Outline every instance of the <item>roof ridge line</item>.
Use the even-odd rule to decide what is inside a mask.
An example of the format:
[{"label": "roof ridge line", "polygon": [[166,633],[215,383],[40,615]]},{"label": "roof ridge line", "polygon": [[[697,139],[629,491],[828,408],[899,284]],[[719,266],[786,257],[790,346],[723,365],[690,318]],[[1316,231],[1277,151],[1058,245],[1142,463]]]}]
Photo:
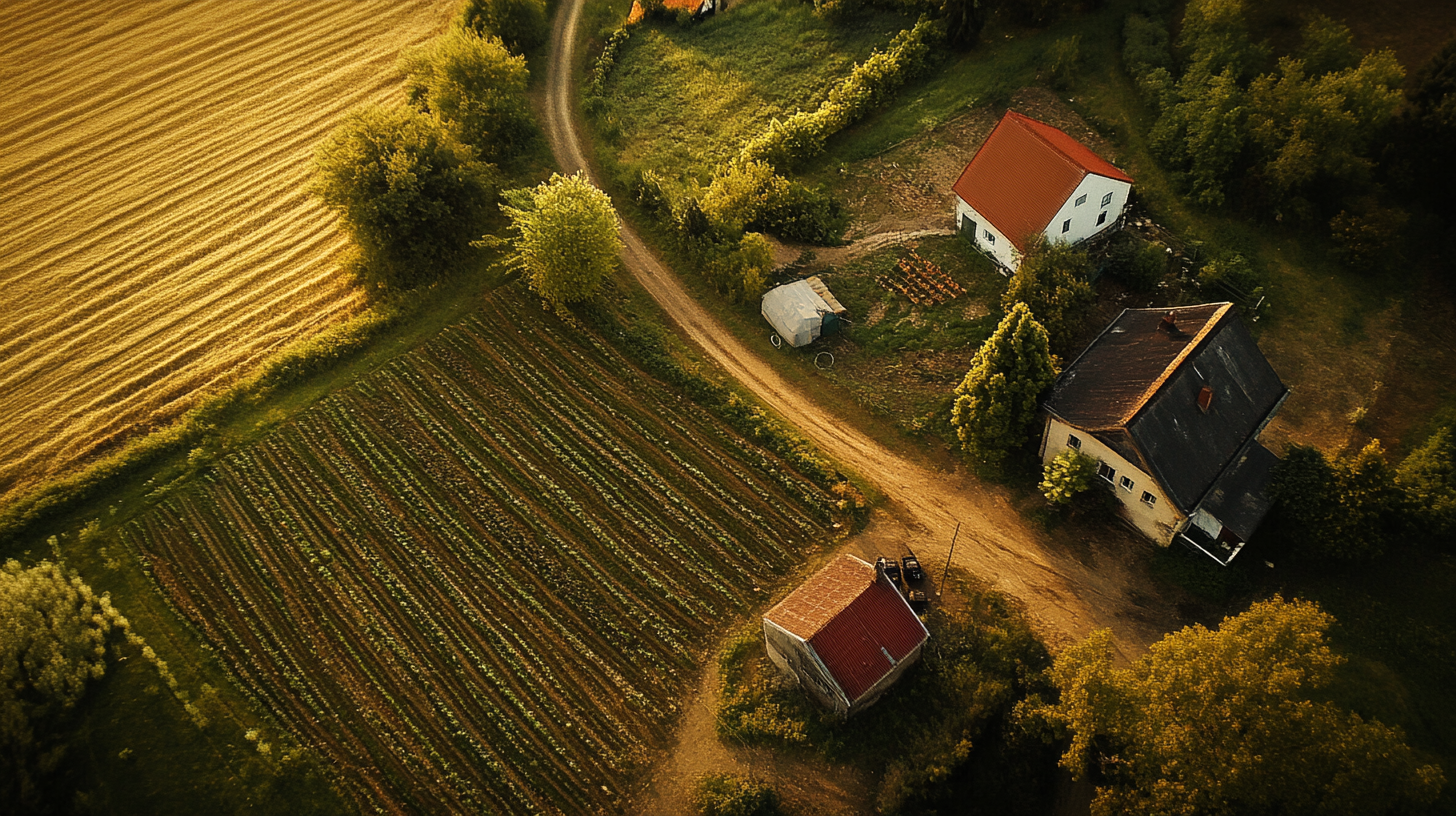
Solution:
[{"label": "roof ridge line", "polygon": [[1011,109],[1009,112],[1016,116],[1018,124],[1031,135],[1049,148],[1065,162],[1070,166],[1081,172],[1083,178],[1092,171],[1067,153],[1040,133],[1037,129],[1026,124],[1027,121],[1049,127],[1053,127]]},{"label": "roof ridge line", "polygon": [[[1198,349],[1214,330],[1222,326],[1224,319],[1230,312],[1233,306],[1232,302],[1225,302],[1204,325],[1199,332],[1169,364],[1162,373],[1142,394],[1121,420],[1121,424],[1125,427],[1130,424],[1167,382],[1172,375],[1194,351]],[[1171,313],[1177,309],[1170,309]]]}]

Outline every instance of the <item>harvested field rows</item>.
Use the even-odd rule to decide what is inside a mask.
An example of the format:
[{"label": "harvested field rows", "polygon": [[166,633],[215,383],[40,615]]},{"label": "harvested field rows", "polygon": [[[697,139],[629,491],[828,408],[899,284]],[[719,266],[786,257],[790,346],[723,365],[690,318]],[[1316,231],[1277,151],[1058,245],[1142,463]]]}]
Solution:
[{"label": "harvested field rows", "polygon": [[164,592],[203,633],[249,691],[286,726],[331,761],[362,808],[415,813],[621,812],[625,775],[666,739],[668,725],[706,641],[733,613],[766,598],[765,589],[826,532],[830,497],[672,392],[638,373],[615,351],[510,296],[499,296],[483,312],[314,408],[249,450],[236,454],[120,531],[125,543],[142,551]]},{"label": "harvested field rows", "polygon": [[405,3],[68,3],[10,0],[0,6],[0,180],[0,458],[0,499],[52,475],[137,428],[171,418],[202,390],[223,381],[288,341],[314,332],[356,309],[361,297],[335,274],[343,240],[329,214],[305,192],[313,146],[355,105],[399,92],[393,65],[400,49],[435,34],[448,18],[451,0],[417,0]]}]

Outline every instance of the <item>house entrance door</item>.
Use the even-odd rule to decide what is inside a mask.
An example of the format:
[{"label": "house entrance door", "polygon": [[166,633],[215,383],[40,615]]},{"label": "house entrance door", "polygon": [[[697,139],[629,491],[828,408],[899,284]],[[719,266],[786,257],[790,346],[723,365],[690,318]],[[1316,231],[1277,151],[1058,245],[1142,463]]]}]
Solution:
[{"label": "house entrance door", "polygon": [[977,234],[977,223],[971,219],[968,215],[963,214],[961,220],[960,229],[962,233],[968,233],[973,245],[979,245]]}]

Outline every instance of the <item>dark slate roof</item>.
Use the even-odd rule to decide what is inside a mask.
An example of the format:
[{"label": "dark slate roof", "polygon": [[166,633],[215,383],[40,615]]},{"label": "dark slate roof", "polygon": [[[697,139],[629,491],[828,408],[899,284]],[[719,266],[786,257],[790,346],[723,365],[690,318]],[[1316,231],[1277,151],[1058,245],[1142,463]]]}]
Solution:
[{"label": "dark slate roof", "polygon": [[[1159,480],[1181,511],[1190,513],[1260,430],[1288,392],[1229,303],[1217,303],[1173,309],[1126,309],[1059,378],[1045,406],[1053,415],[1092,434]],[[1212,389],[1212,400],[1206,411],[1199,407],[1199,393],[1205,387]],[[1172,313],[1171,328],[1163,319]]]},{"label": "dark slate roof", "polygon": [[1217,481],[1201,506],[1241,539],[1247,542],[1272,505],[1268,489],[1274,466],[1279,462],[1278,457],[1258,442],[1254,442],[1225,472]]}]

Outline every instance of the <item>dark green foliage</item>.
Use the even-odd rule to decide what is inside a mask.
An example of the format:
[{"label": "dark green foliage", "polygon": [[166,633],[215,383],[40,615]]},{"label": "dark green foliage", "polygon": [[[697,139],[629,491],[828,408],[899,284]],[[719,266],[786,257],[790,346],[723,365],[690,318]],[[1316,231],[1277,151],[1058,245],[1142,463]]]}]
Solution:
[{"label": "dark green foliage", "polygon": [[663,186],[661,178],[651,170],[640,170],[635,172],[629,186],[629,193],[635,203],[649,213],[658,216],[669,215],[671,211],[671,203]]},{"label": "dark green foliage", "polygon": [[1001,8],[1013,20],[1020,25],[1038,27],[1043,27],[1051,24],[1076,7],[1076,0],[1001,0]]},{"label": "dark green foliage", "polygon": [[1315,604],[1273,597],[1211,631],[1197,624],[1163,638],[1128,668],[1115,668],[1111,633],[1104,629],[1058,655],[1050,674],[1061,696],[1056,704],[1025,707],[1029,722],[1046,721],[1071,738],[1061,764],[1077,778],[1090,778],[1097,787],[1091,810],[1094,816],[1126,816],[1297,813],[1355,816],[1420,812],[1438,797],[1445,780],[1439,767],[1421,764],[1399,731],[1318,698],[1344,660],[1329,647],[1325,634],[1335,621]]},{"label": "dark green foliage", "polygon": [[698,816],[777,816],[782,812],[779,807],[777,793],[770,785],[736,775],[719,773],[705,775],[698,780],[693,795],[693,803]]},{"label": "dark green foliage", "polygon": [[1080,35],[1058,39],[1046,50],[1044,68],[1047,79],[1053,87],[1064,90],[1070,88],[1078,75],[1082,60]]},{"label": "dark green foliage", "polygon": [[748,226],[777,236],[785,240],[824,246],[840,245],[850,219],[849,213],[839,200],[823,188],[810,188],[798,182],[790,182],[774,198],[767,202],[756,218]]},{"label": "dark green foliage", "polygon": [[1282,537],[1298,553],[1308,557],[1350,561],[1369,559],[1383,554],[1401,523],[1404,500],[1378,443],[1373,441],[1358,453],[1330,460],[1315,448],[1292,444],[1281,463],[1276,467],[1269,491],[1277,503],[1275,523]]},{"label": "dark green foliage", "polygon": [[471,241],[479,235],[495,195],[497,177],[493,166],[479,160],[474,150],[458,141],[437,119],[410,108],[363,107],[354,111],[316,150],[313,191],[334,211],[361,251],[369,283],[387,288],[410,288],[437,278],[467,250]]},{"label": "dark green foliage", "polygon": [[1361,54],[1354,44],[1352,33],[1347,27],[1322,14],[1315,14],[1306,23],[1301,32],[1301,46],[1297,56],[1304,62],[1306,70],[1312,77],[1356,68],[1361,60]]},{"label": "dark green foliage", "polygon": [[1124,232],[1113,238],[1109,250],[1107,272],[1130,289],[1140,292],[1151,292],[1163,278],[1167,269],[1169,254],[1164,246],[1144,241],[1130,233]]},{"label": "dark green foliage", "polygon": [[500,38],[514,54],[523,55],[545,43],[549,34],[545,0],[467,0],[459,16],[460,25],[482,37],[493,36]]},{"label": "dark green foliage", "polygon": [[630,38],[631,30],[625,25],[615,30],[608,37],[587,78],[584,93],[589,98],[602,96],[605,91],[605,82],[613,69],[620,51]]},{"label": "dark green foliage", "polygon": [[763,294],[768,276],[774,268],[772,250],[765,238],[759,233],[746,233],[735,243],[720,243],[712,241],[694,241],[688,243],[688,248],[694,257],[697,266],[718,292],[736,303],[756,302]]},{"label": "dark green foliage", "polygon": [[1397,483],[1406,493],[1412,525],[1422,538],[1450,549],[1456,541],[1456,438],[1449,427],[1442,427],[1433,434],[1422,447],[1412,452],[1401,464],[1396,474]]},{"label": "dark green foliage", "polygon": [[1124,40],[1123,59],[1126,70],[1135,78],[1139,78],[1157,68],[1170,70],[1174,67],[1170,48],[1169,33],[1165,21],[1152,19],[1139,14],[1130,14],[1124,26]]},{"label": "dark green foliage", "polygon": [[524,58],[511,55],[496,37],[479,37],[471,29],[455,29],[418,47],[404,51],[399,65],[405,76],[406,97],[423,112],[432,113],[448,124],[459,141],[472,146],[485,160],[500,161],[515,156],[537,133],[526,96],[529,75]]},{"label": "dark green foliage", "polygon": [[1068,244],[1037,239],[1028,249],[1002,298],[1002,307],[1009,313],[1017,303],[1025,303],[1040,325],[1044,327],[1054,352],[1065,355],[1071,351],[1070,345],[1096,296],[1087,280],[1092,267],[1087,253]]},{"label": "dark green foliage", "polygon": [[940,21],[945,30],[947,45],[958,50],[968,50],[977,43],[985,24],[991,0],[940,0],[938,11]]},{"label": "dark green foliage", "polygon": [[1421,196],[1428,205],[1448,214],[1456,213],[1456,198],[1450,194],[1450,179],[1456,178],[1456,151],[1451,148],[1456,142],[1456,38],[1452,38],[1416,74],[1406,89],[1407,105],[1400,118],[1398,136],[1391,160],[1396,176],[1404,186]]},{"label": "dark green foliage", "polygon": [[1046,332],[1024,303],[1015,303],[995,332],[978,351],[965,378],[956,389],[951,419],[963,451],[991,464],[999,463],[1009,451],[1026,444],[1039,407],[1040,396],[1055,378]]},{"label": "dark green foliage", "polygon": [[1373,198],[1361,200],[1352,210],[1343,210],[1329,221],[1332,244],[1331,254],[1338,261],[1352,270],[1370,272],[1387,269],[1401,262],[1401,234],[1409,217],[1403,210],[1384,204]]},{"label": "dark green foliage", "polygon": [[1206,263],[1198,273],[1199,286],[1208,296],[1241,300],[1256,298],[1261,294],[1264,281],[1263,273],[1241,254],[1229,253],[1219,255]]},{"label": "dark green foliage", "polygon": [[713,225],[695,197],[686,201],[675,214],[675,221],[680,232],[689,239],[707,239],[713,234]]}]

